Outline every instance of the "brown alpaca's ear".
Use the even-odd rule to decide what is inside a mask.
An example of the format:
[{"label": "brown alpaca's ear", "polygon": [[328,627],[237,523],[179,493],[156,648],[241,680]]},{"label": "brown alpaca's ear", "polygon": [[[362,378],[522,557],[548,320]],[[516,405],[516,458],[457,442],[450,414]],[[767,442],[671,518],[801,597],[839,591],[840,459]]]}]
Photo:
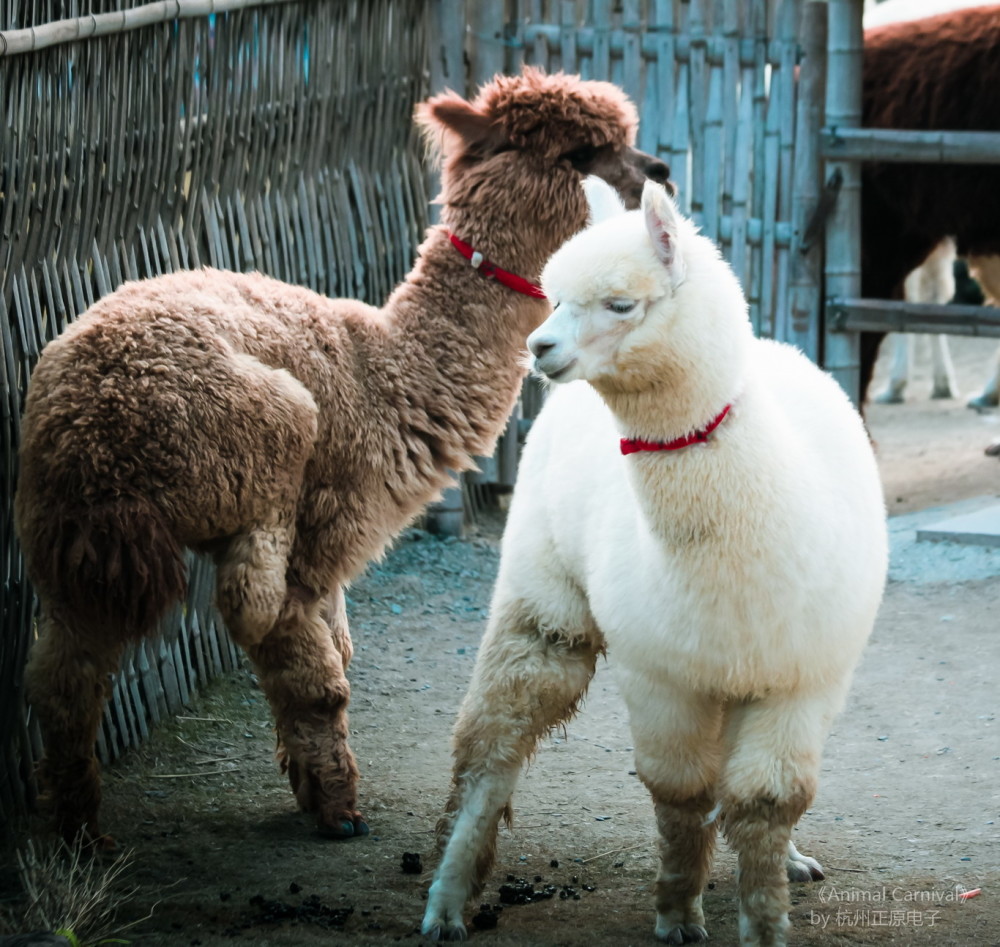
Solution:
[{"label": "brown alpaca's ear", "polygon": [[[464,151],[477,154],[485,154],[494,151],[503,144],[503,135],[494,123],[492,118],[455,93],[448,91],[417,105],[416,120],[429,140],[443,133],[449,138],[453,136],[458,139],[458,146]],[[447,153],[454,150],[454,146],[444,148]]]}]

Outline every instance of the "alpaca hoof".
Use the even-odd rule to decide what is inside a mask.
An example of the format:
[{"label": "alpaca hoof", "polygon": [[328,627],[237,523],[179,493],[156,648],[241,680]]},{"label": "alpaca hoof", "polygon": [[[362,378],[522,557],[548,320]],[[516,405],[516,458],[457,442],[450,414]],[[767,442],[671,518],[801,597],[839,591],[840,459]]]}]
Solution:
[{"label": "alpaca hoof", "polygon": [[886,389],[873,396],[873,402],[881,404],[899,404],[904,403],[904,397],[902,391],[898,391],[890,389]]},{"label": "alpaca hoof", "polygon": [[986,447],[984,453],[988,456],[1000,456],[1000,439]]},{"label": "alpaca hoof", "polygon": [[657,927],[655,934],[658,940],[671,945],[681,945],[689,943],[702,943],[708,941],[709,937],[707,930],[700,924],[679,924],[668,929]]},{"label": "alpaca hoof", "polygon": [[939,387],[935,386],[932,390],[930,396],[932,400],[948,400],[958,398],[958,392],[950,386]]},{"label": "alpaca hoof", "polygon": [[460,921],[452,922],[436,919],[425,919],[421,928],[421,933],[433,941],[466,941],[468,934],[465,925]]},{"label": "alpaca hoof", "polygon": [[318,828],[321,835],[328,838],[340,840],[369,835],[370,831],[369,827],[359,815],[352,819],[348,818],[329,822],[323,821],[319,823]]},{"label": "alpaca hoof", "polygon": [[796,853],[795,857],[789,857],[786,863],[787,874],[789,882],[802,883],[807,883],[815,881],[821,881],[825,879],[825,874],[821,866],[815,859]]}]

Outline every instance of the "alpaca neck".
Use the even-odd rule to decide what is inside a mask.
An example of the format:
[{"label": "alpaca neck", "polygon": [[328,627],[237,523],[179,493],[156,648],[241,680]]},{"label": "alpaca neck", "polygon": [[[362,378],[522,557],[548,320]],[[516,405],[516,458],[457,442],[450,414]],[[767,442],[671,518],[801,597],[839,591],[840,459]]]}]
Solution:
[{"label": "alpaca neck", "polygon": [[[391,379],[383,379],[381,385],[395,388],[388,400],[401,405],[399,423],[401,428],[411,427],[431,446],[436,468],[468,469],[471,456],[490,453],[516,400],[524,370],[525,337],[548,315],[548,302],[523,295],[477,273],[450,242],[448,227],[432,227],[414,269],[389,299],[385,309],[390,330],[383,343],[385,357],[398,369]],[[482,252],[497,264],[530,280],[538,275],[527,266],[531,251],[506,258],[493,249],[495,242]]]}]

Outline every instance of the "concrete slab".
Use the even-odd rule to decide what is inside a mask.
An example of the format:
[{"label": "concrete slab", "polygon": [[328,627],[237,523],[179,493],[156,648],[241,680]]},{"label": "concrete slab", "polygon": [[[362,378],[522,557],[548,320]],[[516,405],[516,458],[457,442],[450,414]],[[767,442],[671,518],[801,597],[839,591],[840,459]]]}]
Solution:
[{"label": "concrete slab", "polygon": [[940,542],[944,541],[961,544],[994,547],[1000,547],[1000,504],[970,513],[934,522],[917,528],[917,541]]}]

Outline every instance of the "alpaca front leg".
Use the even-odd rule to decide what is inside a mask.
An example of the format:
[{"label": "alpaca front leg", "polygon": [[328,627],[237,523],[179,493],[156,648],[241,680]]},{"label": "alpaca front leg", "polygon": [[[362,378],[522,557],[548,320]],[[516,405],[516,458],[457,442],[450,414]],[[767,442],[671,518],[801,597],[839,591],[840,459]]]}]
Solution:
[{"label": "alpaca front leg", "polygon": [[25,672],[26,691],[30,705],[39,722],[45,750],[40,769],[41,781],[49,793],[57,830],[70,844],[82,830],[89,843],[98,848],[114,848],[114,839],[100,834],[98,819],[101,796],[101,775],[94,749],[104,703],[110,692],[111,679],[119,666],[124,644],[113,635],[103,639],[69,627],[43,605],[39,626],[39,637],[32,649]]},{"label": "alpaca front leg", "polygon": [[725,758],[719,792],[725,835],[738,856],[738,882],[740,901],[740,947],[784,947],[787,938],[789,901],[788,876],[792,829],[814,798],[823,740],[841,694],[837,694],[803,697],[775,697],[738,704],[729,709],[724,731]]},{"label": "alpaca front leg", "polygon": [[446,811],[438,825],[439,845],[443,845],[443,855],[430,888],[421,931],[436,940],[464,940],[467,933],[461,916],[467,899],[480,891],[493,864],[499,818],[506,813],[522,765],[542,735],[571,716],[591,680],[602,645],[596,632],[562,634],[540,625],[526,605],[519,603],[496,604],[455,728],[453,785]]},{"label": "alpaca front leg", "polygon": [[619,668],[620,689],[628,705],[638,775],[652,794],[660,840],[660,866],[656,884],[656,937],[669,944],[697,943],[708,939],[702,907],[702,893],[706,884],[717,835],[713,794],[720,766],[721,706],[717,700],[694,694],[639,670]]},{"label": "alpaca front leg", "polygon": [[308,604],[290,603],[278,625],[259,642],[246,648],[258,669],[262,687],[274,712],[279,740],[279,757],[301,809],[314,814],[322,831],[338,839],[367,834],[369,829],[357,807],[358,766],[348,743],[348,708],[350,689],[345,673],[343,642],[350,640],[342,610],[326,613],[343,616],[344,626],[335,632],[320,615],[327,606],[320,600]]}]

